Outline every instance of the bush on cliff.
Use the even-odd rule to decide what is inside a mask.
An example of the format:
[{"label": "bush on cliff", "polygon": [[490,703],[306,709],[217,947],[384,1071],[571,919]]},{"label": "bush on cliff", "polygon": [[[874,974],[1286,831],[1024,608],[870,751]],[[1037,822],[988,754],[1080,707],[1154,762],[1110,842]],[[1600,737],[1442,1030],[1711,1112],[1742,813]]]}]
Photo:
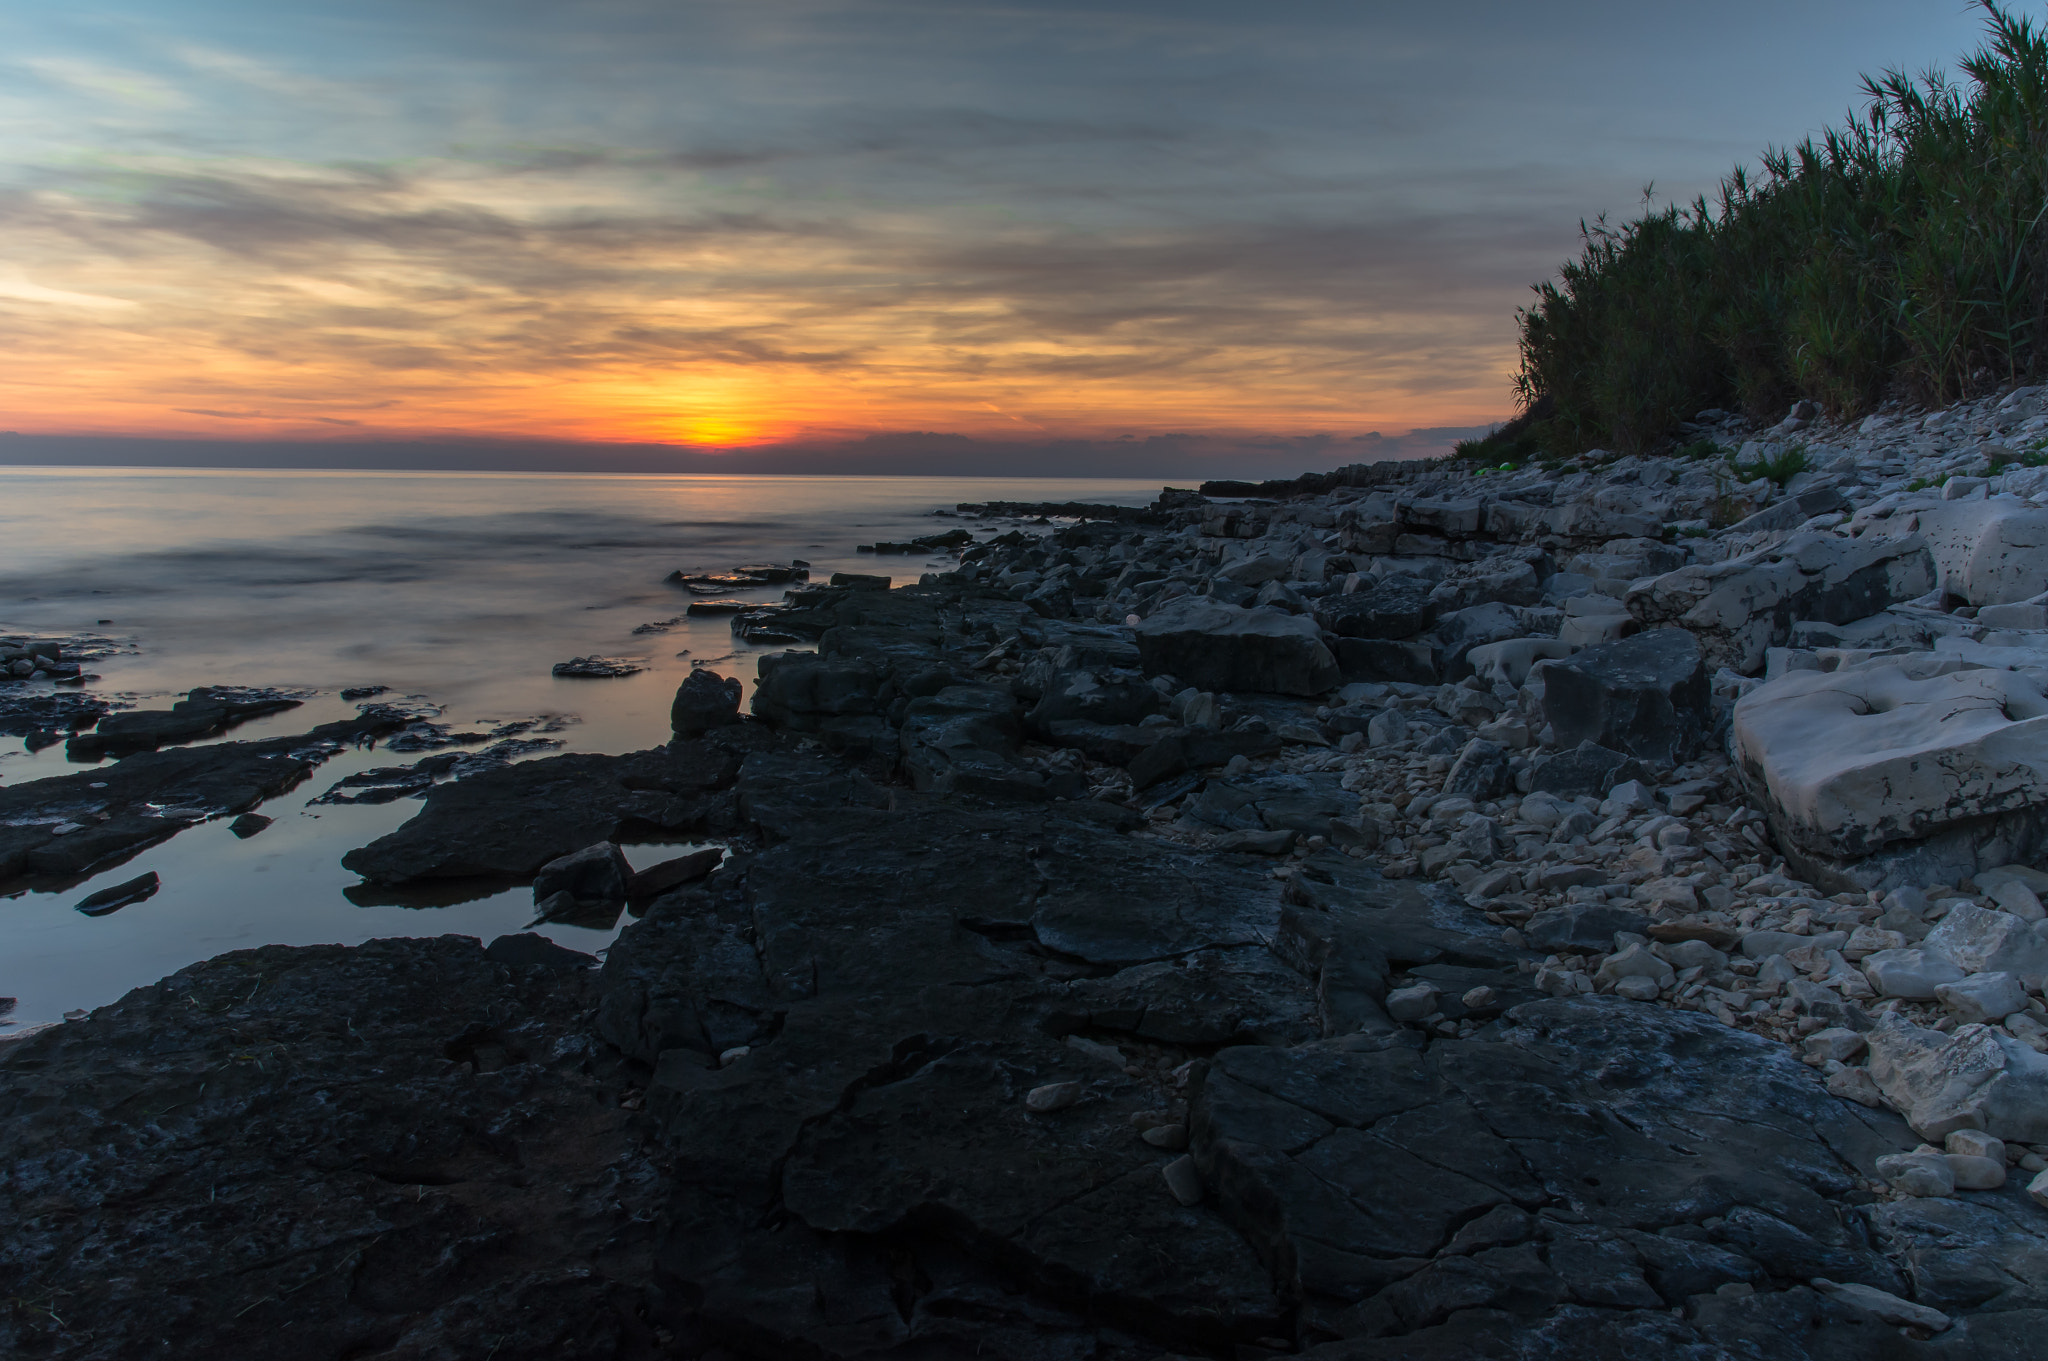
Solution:
[{"label": "bush on cliff", "polygon": [[1553,403],[1541,437],[1558,454],[1598,445],[1638,452],[1662,443],[1677,424],[1705,406],[1738,406],[1756,419],[1776,418],[1796,396],[1814,398],[1839,417],[1859,413],[1891,394],[1934,405],[2048,369],[2048,33],[1983,0],[1988,41],[1962,64],[1967,87],[1933,73],[1916,81],[1897,71],[1863,82],[1868,106],[1840,129],[1764,155],[1760,176],[1736,169],[1711,204],[1703,197],[1614,228],[1603,219],[1583,228],[1585,250],[1521,312],[1520,401]]}]

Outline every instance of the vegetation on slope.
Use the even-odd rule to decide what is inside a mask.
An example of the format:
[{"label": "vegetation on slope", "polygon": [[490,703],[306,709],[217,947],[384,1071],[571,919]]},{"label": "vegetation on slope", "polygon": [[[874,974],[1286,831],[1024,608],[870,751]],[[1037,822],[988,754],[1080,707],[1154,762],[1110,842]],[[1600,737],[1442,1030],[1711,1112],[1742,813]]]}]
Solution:
[{"label": "vegetation on slope", "polygon": [[2048,34],[1989,0],[1979,0],[1986,15],[1987,43],[1961,63],[1968,84],[1895,72],[1863,82],[1868,105],[1842,128],[1764,155],[1760,175],[1737,169],[1721,184],[1717,199],[1651,212],[1623,226],[1583,225],[1584,251],[1519,314],[1521,357],[1516,393],[1530,419],[1514,436],[1516,448],[1571,454],[1596,445],[1631,453],[1657,447],[1693,412],[1719,405],[1774,421],[1797,397],[1813,398],[1835,416],[1854,416],[1891,397],[1938,405],[2048,369]]}]

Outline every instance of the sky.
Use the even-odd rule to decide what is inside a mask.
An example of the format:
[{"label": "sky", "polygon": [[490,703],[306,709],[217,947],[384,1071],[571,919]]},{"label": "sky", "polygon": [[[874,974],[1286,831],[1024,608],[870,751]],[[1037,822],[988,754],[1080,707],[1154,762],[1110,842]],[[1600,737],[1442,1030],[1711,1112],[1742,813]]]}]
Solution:
[{"label": "sky", "polygon": [[496,457],[595,467],[664,456],[741,470],[804,462],[863,472],[937,461],[956,471],[1134,474],[1173,462],[1273,476],[1433,447],[1511,416],[1517,307],[1576,250],[1580,220],[1708,191],[1730,167],[1841,119],[1864,72],[1949,66],[1980,37],[1978,15],[1955,0],[1472,1],[1456,6],[1352,0],[293,0],[0,0],[0,424],[0,462],[333,461],[429,466]]}]

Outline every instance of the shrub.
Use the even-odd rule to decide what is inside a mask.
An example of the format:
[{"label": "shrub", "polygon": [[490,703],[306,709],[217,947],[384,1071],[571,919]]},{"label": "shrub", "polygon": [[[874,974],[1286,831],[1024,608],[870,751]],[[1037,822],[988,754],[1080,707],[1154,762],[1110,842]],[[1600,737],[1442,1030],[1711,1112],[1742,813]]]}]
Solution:
[{"label": "shrub", "polygon": [[1933,73],[1916,81],[1897,71],[1864,82],[1865,108],[1842,128],[1763,155],[1760,175],[1734,170],[1713,199],[1649,212],[1624,226],[1582,222],[1583,251],[1519,313],[1521,362],[1515,390],[1526,411],[1543,402],[1550,416],[1529,434],[1560,454],[1599,445],[1635,453],[1661,445],[1680,421],[1705,406],[1736,406],[1755,419],[1770,419],[1801,395],[1842,417],[1860,414],[1890,394],[1937,405],[2048,369],[2048,38],[1989,0],[1982,0],[1987,43],[1961,63],[1967,89]]}]

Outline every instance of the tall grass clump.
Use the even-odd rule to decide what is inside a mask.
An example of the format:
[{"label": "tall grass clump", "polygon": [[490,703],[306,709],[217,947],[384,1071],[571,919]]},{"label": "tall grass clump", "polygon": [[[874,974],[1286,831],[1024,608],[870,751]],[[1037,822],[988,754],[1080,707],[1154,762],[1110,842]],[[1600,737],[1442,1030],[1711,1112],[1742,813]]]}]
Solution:
[{"label": "tall grass clump", "polygon": [[1560,455],[1599,445],[1636,453],[1662,443],[1678,422],[1707,406],[1736,407],[1756,419],[1775,419],[1797,397],[1813,398],[1838,417],[1862,413],[1889,396],[1935,405],[2048,370],[2048,34],[1989,0],[1979,0],[1986,17],[1986,44],[1961,63],[1967,86],[1934,73],[1915,79],[1895,71],[1863,83],[1866,106],[1841,128],[1763,156],[1759,173],[1734,170],[1713,199],[1649,212],[1626,225],[1582,224],[1584,251],[1519,314],[1521,362],[1515,389],[1526,412],[1547,403],[1539,439]]}]

